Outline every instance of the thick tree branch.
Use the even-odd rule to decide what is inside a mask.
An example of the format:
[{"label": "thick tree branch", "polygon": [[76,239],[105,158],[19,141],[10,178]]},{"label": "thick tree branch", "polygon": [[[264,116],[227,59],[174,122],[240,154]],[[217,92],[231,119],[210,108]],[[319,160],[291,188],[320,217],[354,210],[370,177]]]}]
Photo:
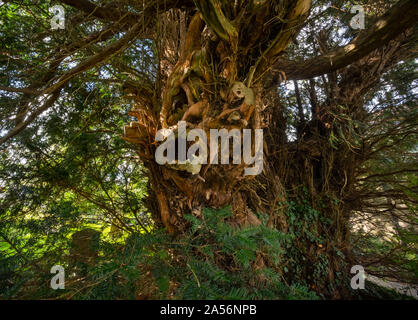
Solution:
[{"label": "thick tree branch", "polygon": [[115,21],[119,20],[122,16],[126,15],[126,20],[137,22],[139,17],[139,15],[132,13],[122,12],[118,10],[115,10],[116,8],[112,6],[105,7],[101,7],[87,0],[60,0],[60,2],[66,4],[95,17],[104,20],[111,21]]},{"label": "thick tree branch", "polygon": [[1,145],[24,130],[27,126],[31,123],[41,114],[52,106],[55,102],[59,96],[62,88],[58,88],[49,98],[43,105],[43,106],[39,108],[32,113],[30,115],[24,122],[21,122],[13,129],[4,136],[0,138],[0,145]]},{"label": "thick tree branch", "polygon": [[140,14],[119,10],[117,5],[111,3],[105,6],[99,6],[87,0],[60,0],[60,2],[66,4],[97,18],[108,21],[118,21],[121,17],[125,17],[124,21],[132,25],[140,21],[145,17],[149,18],[163,12],[174,8],[191,7],[194,5],[192,0],[157,0],[151,1],[147,0],[142,2],[137,1],[132,5],[141,6],[144,4],[144,10],[143,14]]},{"label": "thick tree branch", "polygon": [[225,16],[222,10],[222,6],[220,0],[195,0],[196,7],[198,8],[202,15],[207,25],[211,27],[221,39],[228,41],[233,45],[237,45],[238,36],[238,32],[229,20]]},{"label": "thick tree branch", "polygon": [[79,74],[88,70],[89,69],[102,63],[128,46],[130,42],[137,37],[142,27],[140,23],[135,24],[129,32],[125,34],[122,38],[110,45],[100,52],[90,57],[60,77],[55,83],[55,84],[42,91],[42,94],[52,94],[52,96],[47,100],[43,106],[32,112],[26,120],[20,123],[8,133],[0,139],[0,145],[4,143],[22,131],[42,113],[51,107],[60,94],[62,88],[74,77]]},{"label": "thick tree branch", "polygon": [[275,63],[278,58],[280,53],[288,47],[293,37],[298,34],[301,27],[309,15],[312,2],[311,0],[298,0],[292,2],[287,10],[288,14],[285,18],[286,23],[284,24],[282,29],[270,45],[269,47],[262,55],[251,69],[248,76],[248,86],[251,86],[253,82],[256,82],[262,78],[271,68]]},{"label": "thick tree branch", "polygon": [[40,93],[39,91],[28,88],[19,88],[9,87],[1,86],[0,84],[0,91],[5,91],[17,93],[22,93],[30,95],[37,95]]},{"label": "thick tree branch", "polygon": [[325,55],[319,56],[302,62],[279,59],[274,68],[278,71],[285,71],[287,79],[296,80],[308,79],[338,70],[345,67],[369,54],[374,50],[387,44],[404,32],[415,25],[418,20],[418,11],[416,1],[412,0],[401,0],[390,10],[384,15],[367,31],[361,34],[349,44],[343,47],[337,49]]},{"label": "thick tree branch", "polygon": [[131,41],[138,37],[139,32],[142,28],[141,23],[138,23],[132,27],[130,31],[125,34],[122,38],[110,45],[103,50],[96,54],[91,56],[81,63],[60,77],[56,83],[42,92],[45,94],[48,94],[55,91],[58,88],[64,85],[69,81],[75,76],[89,69],[102,63],[125,48],[129,45]]}]

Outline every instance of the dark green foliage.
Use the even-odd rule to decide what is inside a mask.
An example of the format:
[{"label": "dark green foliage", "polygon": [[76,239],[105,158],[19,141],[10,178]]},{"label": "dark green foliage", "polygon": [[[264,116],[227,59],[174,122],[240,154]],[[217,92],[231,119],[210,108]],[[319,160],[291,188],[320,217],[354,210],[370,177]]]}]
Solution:
[{"label": "dark green foliage", "polygon": [[[31,296],[40,297],[54,297],[82,299],[132,299],[149,292],[145,298],[166,299],[317,299],[316,295],[305,286],[296,284],[289,286],[283,279],[284,253],[291,237],[265,226],[237,229],[232,228],[226,221],[231,215],[231,211],[227,208],[219,211],[205,210],[201,219],[189,215],[187,218],[193,226],[187,236],[177,241],[169,237],[165,232],[157,231],[142,235],[132,234],[123,246],[102,241],[100,250],[102,254],[97,263],[87,267],[87,271],[79,280],[69,272],[65,290],[55,292],[43,285]],[[17,294],[12,288],[2,297]],[[65,263],[69,270],[73,270],[71,264]],[[50,277],[46,273],[45,278]]]},{"label": "dark green foliage", "polygon": [[[88,296],[80,294],[79,298],[105,298],[104,292],[108,292],[106,298],[132,298],[135,294],[135,290],[142,292],[147,288],[131,286],[134,281],[141,284],[143,279],[147,285],[153,287],[150,294],[149,298],[201,299],[312,299],[316,296],[305,287],[298,285],[287,286],[282,280],[281,268],[283,252],[283,248],[288,240],[287,236],[264,226],[239,229],[233,229],[225,221],[231,214],[227,208],[219,211],[205,210],[201,219],[190,215],[186,218],[193,224],[190,233],[180,241],[172,240],[164,233],[157,232],[140,236],[132,235],[128,240],[122,256],[117,259],[124,262],[125,266],[120,269],[109,279],[92,289]],[[126,291],[122,297],[115,296],[114,291],[105,290],[116,277],[121,277],[120,282],[125,284]],[[264,257],[268,259],[266,266],[254,272],[254,266],[257,262],[257,257]],[[103,277],[102,270],[106,267],[117,266],[112,263],[108,263],[91,271],[97,272],[97,278]]]}]

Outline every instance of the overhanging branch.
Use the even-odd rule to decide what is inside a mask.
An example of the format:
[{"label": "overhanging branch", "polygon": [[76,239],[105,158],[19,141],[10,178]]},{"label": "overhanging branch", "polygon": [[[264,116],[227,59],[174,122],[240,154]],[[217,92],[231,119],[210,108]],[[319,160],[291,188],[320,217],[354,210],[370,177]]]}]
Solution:
[{"label": "overhanging branch", "polygon": [[41,114],[45,111],[50,108],[59,96],[62,88],[73,78],[77,75],[88,70],[93,67],[99,65],[125,48],[129,45],[131,41],[137,38],[142,27],[140,23],[135,24],[122,38],[110,45],[100,52],[88,58],[75,67],[64,74],[56,81],[56,83],[42,91],[41,94],[52,94],[52,96],[45,102],[43,106],[32,112],[25,121],[20,123],[13,129],[4,136],[0,138],[0,145],[4,143],[21,132]]},{"label": "overhanging branch", "polygon": [[415,0],[401,0],[391,9],[385,14],[367,31],[361,34],[348,45],[339,48],[325,55],[320,56],[304,61],[292,61],[283,59],[279,59],[275,66],[274,70],[286,72],[285,73],[288,80],[299,80],[308,79],[338,70],[345,67],[369,54],[374,50],[387,44],[405,31],[414,26],[418,20],[418,12],[417,5]]},{"label": "overhanging branch", "polygon": [[159,13],[175,8],[193,7],[193,0],[153,0],[155,1],[144,0],[142,3],[136,0],[135,5],[140,6],[144,5],[144,12],[141,14],[118,10],[118,6],[111,3],[105,6],[99,6],[87,0],[60,0],[60,2],[68,5],[97,18],[108,21],[118,21],[121,17],[125,16],[125,21],[132,25],[140,21],[145,17],[155,16]]},{"label": "overhanging branch", "polygon": [[60,77],[56,83],[43,91],[44,94],[48,94],[54,92],[58,88],[64,85],[69,81],[75,76],[89,69],[102,63],[125,48],[129,45],[131,41],[138,37],[142,28],[141,23],[138,23],[132,27],[122,38],[110,45],[100,52],[88,58],[84,61]]},{"label": "overhanging branch", "polygon": [[[66,4],[95,17],[103,20],[112,21],[116,21],[126,14],[126,12],[121,12],[113,7],[101,7],[87,0],[60,0],[60,2]],[[133,21],[138,21],[139,15],[133,13],[129,13],[125,19]]]}]

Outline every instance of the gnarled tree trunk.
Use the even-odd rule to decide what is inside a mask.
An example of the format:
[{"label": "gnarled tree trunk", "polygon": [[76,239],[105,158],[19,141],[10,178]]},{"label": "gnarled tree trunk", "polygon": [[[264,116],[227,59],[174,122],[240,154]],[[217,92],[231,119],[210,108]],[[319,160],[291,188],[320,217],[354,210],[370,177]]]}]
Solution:
[{"label": "gnarled tree trunk", "polygon": [[[256,178],[244,176],[245,164],[232,165],[214,165],[210,163],[202,167],[197,174],[191,174],[187,168],[157,165],[153,160],[156,145],[152,143],[157,130],[170,128],[176,131],[178,121],[187,121],[187,130],[198,128],[204,130],[210,137],[210,129],[259,129],[263,127],[261,114],[264,91],[262,82],[267,71],[289,44],[308,15],[311,4],[310,0],[272,2],[268,1],[260,1],[245,3],[232,3],[216,0],[210,1],[196,1],[198,12],[192,15],[183,16],[178,19],[178,29],[187,22],[187,30],[179,48],[169,48],[168,41],[163,41],[164,53],[169,55],[178,49],[180,53],[174,66],[167,63],[166,77],[161,98],[155,101],[150,96],[148,101],[139,101],[130,114],[138,117],[138,123],[133,123],[125,129],[126,139],[139,145],[140,153],[150,160],[147,164],[150,170],[151,180],[158,204],[159,219],[172,234],[185,228],[182,216],[186,210],[192,211],[199,210],[204,206],[215,208],[231,205],[239,225],[260,223],[248,207],[249,194],[243,190]],[[274,27],[265,28],[262,23],[272,19]],[[143,92],[144,88],[136,88],[135,94]]]},{"label": "gnarled tree trunk", "polygon": [[[234,215],[228,223],[240,226],[261,224],[255,213],[262,212],[270,215],[269,225],[284,232],[297,227],[288,213],[291,208],[297,219],[304,221],[309,213],[307,207],[320,214],[309,216],[309,226],[304,225],[296,244],[300,260],[301,270],[288,270],[289,277],[303,279],[315,290],[335,298],[346,294],[341,274],[349,274],[351,259],[348,224],[349,213],[356,207],[353,200],[356,170],[363,162],[367,147],[333,140],[337,133],[343,136],[361,133],[344,121],[344,113],[361,117],[363,108],[361,96],[384,71],[386,67],[392,66],[401,56],[396,54],[400,42],[391,44],[392,51],[383,65],[366,57],[378,47],[386,45],[400,33],[413,25],[414,14],[405,17],[401,12],[414,4],[410,1],[402,1],[371,29],[371,33],[383,32],[389,22],[402,18],[397,30],[390,32],[386,28],[384,37],[379,38],[368,33],[362,34],[344,49],[329,53],[323,39],[319,39],[322,55],[304,68],[282,60],[281,55],[290,44],[309,15],[311,0],[283,1],[245,1],[195,0],[197,12],[175,10],[165,14],[169,25],[179,33],[178,42],[161,35],[159,44],[161,77],[157,86],[162,90],[155,95],[150,88],[127,82],[125,90],[134,95],[136,103],[130,114],[139,120],[125,128],[125,139],[136,144],[150,176],[150,194],[149,205],[155,221],[174,235],[180,235],[189,227],[183,217],[186,212],[199,216],[203,207],[218,208],[230,205]],[[177,133],[179,121],[186,121],[188,130],[200,128],[210,137],[210,129],[264,129],[264,171],[258,176],[244,176],[245,164],[215,165],[211,163],[196,167],[188,167],[180,164],[158,165],[155,160],[157,130],[170,129]],[[308,79],[321,74],[328,74],[328,101],[322,105],[317,101],[315,80],[310,80],[311,121],[304,119],[301,109],[296,142],[287,142],[284,110],[275,86],[287,79]],[[359,65],[342,73],[342,79],[338,83],[335,71],[356,61]],[[367,72],[373,72],[373,81],[364,77]],[[325,260],[322,271],[313,268]],[[349,85],[352,80],[359,80],[355,87]],[[369,71],[356,73],[361,68]],[[299,207],[288,208],[293,203]],[[300,211],[300,204],[307,206]]]}]

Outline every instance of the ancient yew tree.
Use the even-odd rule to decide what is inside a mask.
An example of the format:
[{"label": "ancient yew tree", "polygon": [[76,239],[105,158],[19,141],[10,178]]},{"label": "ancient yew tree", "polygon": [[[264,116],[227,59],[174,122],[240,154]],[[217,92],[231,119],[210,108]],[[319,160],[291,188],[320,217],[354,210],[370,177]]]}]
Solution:
[{"label": "ancient yew tree", "polygon": [[[302,283],[323,297],[336,298],[352,296],[347,280],[353,265],[371,265],[388,257],[362,256],[352,236],[352,219],[368,212],[384,217],[387,212],[416,229],[416,183],[413,174],[417,172],[415,150],[417,115],[415,95],[414,61],[417,57],[416,37],[417,5],[413,0],[387,1],[361,1],[365,15],[365,29],[352,29],[352,1],[292,0],[186,0],[115,1],[62,0],[38,4],[27,1],[5,1],[1,8],[5,18],[1,26],[1,147],[4,151],[4,169],[11,173],[1,176],[1,182],[10,181],[17,168],[10,163],[25,149],[33,156],[33,177],[25,180],[46,183],[43,198],[52,190],[74,194],[107,217],[104,221],[114,228],[133,233],[144,223],[139,212],[150,212],[154,230],[165,229],[174,243],[182,240],[196,222],[205,218],[204,211],[230,208],[231,213],[222,221],[234,230],[263,226],[293,237],[279,263],[260,249],[251,263],[251,270],[274,269],[285,283]],[[209,135],[210,129],[263,129],[263,172],[253,176],[244,175],[246,163],[221,165],[208,164],[187,166],[180,164],[159,165],[154,157],[160,142],[155,139],[159,130],[168,129],[177,134],[179,121],[185,121],[189,130],[199,128]],[[66,14],[65,29],[51,30],[49,7],[62,4]],[[142,206],[128,190],[139,176],[148,178],[147,195]],[[12,183],[4,185],[3,205],[19,212],[28,208],[14,208],[13,188]],[[218,254],[216,265],[229,268],[228,255]],[[395,212],[389,208],[397,201],[411,210]],[[117,189],[109,183],[125,175],[129,177]],[[63,154],[78,144],[69,161]],[[405,269],[400,277],[411,279],[411,271]],[[134,226],[128,222],[127,211],[134,215]],[[378,197],[385,197],[385,204],[375,204]],[[13,243],[4,231],[2,240]],[[389,269],[375,271],[384,276]]]}]

